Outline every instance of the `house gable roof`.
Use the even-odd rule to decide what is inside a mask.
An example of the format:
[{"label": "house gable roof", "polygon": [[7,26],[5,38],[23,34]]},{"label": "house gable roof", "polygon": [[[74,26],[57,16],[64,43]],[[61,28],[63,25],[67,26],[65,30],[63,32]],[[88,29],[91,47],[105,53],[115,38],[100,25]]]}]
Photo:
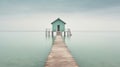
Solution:
[{"label": "house gable roof", "polygon": [[66,23],[64,21],[59,18],[56,19],[56,20],[51,23],[52,24],[56,22],[56,21],[60,21],[64,23],[65,25]]}]

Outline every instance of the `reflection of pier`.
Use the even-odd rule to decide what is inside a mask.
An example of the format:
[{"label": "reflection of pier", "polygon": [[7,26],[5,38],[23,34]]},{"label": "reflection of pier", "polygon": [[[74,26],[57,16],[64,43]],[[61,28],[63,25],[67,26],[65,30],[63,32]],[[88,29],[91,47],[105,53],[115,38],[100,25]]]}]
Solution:
[{"label": "reflection of pier", "polygon": [[[56,39],[54,41],[52,49],[50,53],[46,62],[45,67],[78,67],[78,65],[70,53],[63,40],[62,41],[62,37],[58,34],[56,37]],[[58,33],[59,33],[59,32],[58,31]]]}]

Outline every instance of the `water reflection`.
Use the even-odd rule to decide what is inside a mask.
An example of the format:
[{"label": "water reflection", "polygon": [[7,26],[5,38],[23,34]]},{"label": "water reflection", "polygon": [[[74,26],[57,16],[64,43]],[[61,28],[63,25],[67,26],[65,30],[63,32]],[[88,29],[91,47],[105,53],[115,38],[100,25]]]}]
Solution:
[{"label": "water reflection", "polygon": [[71,53],[79,65],[81,67],[120,67],[120,51],[119,53],[120,49],[119,50],[120,44],[119,46],[120,42],[120,32],[73,32],[74,36],[73,35],[71,39],[70,37],[70,41],[67,37],[65,40],[66,40],[66,44],[71,52]]},{"label": "water reflection", "polygon": [[48,55],[51,48],[51,39],[46,40],[45,36],[43,35],[46,35],[42,32],[0,32],[0,67],[44,67],[44,64],[46,60]]}]

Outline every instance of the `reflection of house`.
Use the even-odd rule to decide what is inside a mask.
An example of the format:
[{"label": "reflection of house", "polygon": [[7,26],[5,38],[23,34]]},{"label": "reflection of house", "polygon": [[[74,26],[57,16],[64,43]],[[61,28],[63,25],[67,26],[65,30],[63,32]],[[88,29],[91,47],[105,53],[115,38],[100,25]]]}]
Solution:
[{"label": "reflection of house", "polygon": [[52,31],[55,32],[59,32],[57,31],[61,32],[64,32],[65,30],[65,25],[66,23],[59,18],[57,19],[53,22],[51,23],[52,25]]}]

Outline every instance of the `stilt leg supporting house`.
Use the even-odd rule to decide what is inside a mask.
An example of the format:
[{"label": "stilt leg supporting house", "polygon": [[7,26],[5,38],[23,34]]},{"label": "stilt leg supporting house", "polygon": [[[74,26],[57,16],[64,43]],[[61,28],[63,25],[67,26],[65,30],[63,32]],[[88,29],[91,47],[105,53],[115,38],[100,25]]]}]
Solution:
[{"label": "stilt leg supporting house", "polygon": [[45,32],[46,36],[46,37],[50,37],[50,32],[51,32],[49,28],[46,28]]},{"label": "stilt leg supporting house", "polygon": [[52,38],[54,36],[54,32],[52,30]]},{"label": "stilt leg supporting house", "polygon": [[66,36],[66,32],[64,30],[64,36]]}]

